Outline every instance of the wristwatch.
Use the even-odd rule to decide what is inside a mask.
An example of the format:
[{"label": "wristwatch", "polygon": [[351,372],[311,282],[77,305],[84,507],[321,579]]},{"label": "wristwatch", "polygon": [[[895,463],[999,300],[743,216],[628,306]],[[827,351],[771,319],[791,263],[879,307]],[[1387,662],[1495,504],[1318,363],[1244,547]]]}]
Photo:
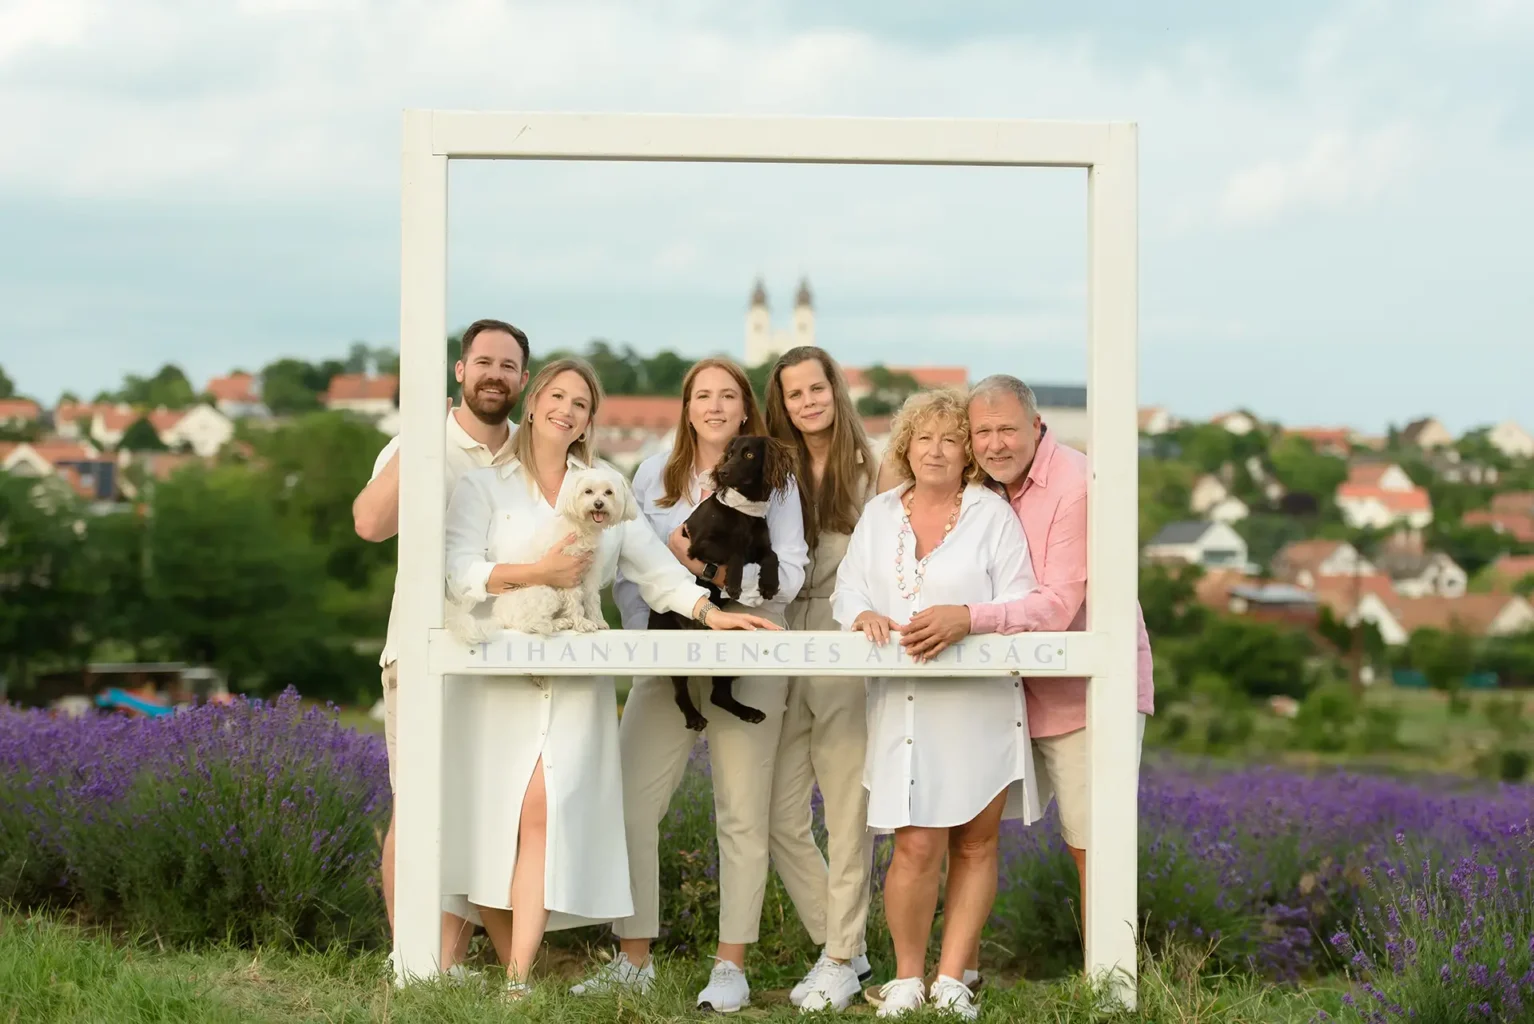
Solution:
[{"label": "wristwatch", "polygon": [[701,578],[705,579],[712,582],[718,571],[719,567],[716,563],[709,562],[705,564],[704,570]]},{"label": "wristwatch", "polygon": [[710,614],[717,609],[711,602],[705,602],[698,612],[697,622],[701,625],[706,626]]}]

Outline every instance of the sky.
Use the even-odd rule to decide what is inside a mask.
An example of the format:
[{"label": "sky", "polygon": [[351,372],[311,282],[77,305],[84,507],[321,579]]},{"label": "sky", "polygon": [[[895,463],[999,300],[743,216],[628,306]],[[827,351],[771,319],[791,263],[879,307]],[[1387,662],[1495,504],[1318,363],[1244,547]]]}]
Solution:
[{"label": "sky", "polygon": [[[1140,400],[1194,419],[1239,406],[1287,423],[1376,429],[1434,413],[1456,431],[1513,417],[1534,428],[1534,108],[1534,0],[1177,0],[902,2],[898,0],[687,0],[511,3],[488,0],[0,0],[0,363],[22,391],[49,403],[64,389],[87,395],[174,361],[194,380],[287,357],[341,356],[353,341],[392,345],[398,330],[400,111],[406,107],[601,112],[997,117],[1136,121],[1140,130]],[[451,168],[449,326],[492,315],[524,326],[539,349],[581,348],[598,336],[643,351],[742,354],[746,299],[760,274],[781,326],[802,275],[816,294],[818,341],[845,363],[966,364],[973,376],[1004,371],[1041,384],[1085,381],[1085,174],[1063,170],[478,162]]]}]

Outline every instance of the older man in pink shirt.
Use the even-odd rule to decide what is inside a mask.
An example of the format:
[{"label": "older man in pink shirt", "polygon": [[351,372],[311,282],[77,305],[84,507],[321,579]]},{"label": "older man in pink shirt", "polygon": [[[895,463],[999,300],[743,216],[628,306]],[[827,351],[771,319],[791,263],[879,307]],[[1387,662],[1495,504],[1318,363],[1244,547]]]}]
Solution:
[{"label": "older man in pink shirt", "polygon": [[[913,656],[931,656],[971,633],[1084,630],[1086,626],[1088,461],[1085,454],[1058,442],[1043,423],[1031,388],[1013,376],[995,375],[980,382],[971,392],[969,410],[971,441],[976,459],[993,484],[1009,500],[1023,527],[1038,587],[1031,594],[1008,604],[934,607],[914,614],[901,642]],[[1062,835],[1079,870],[1084,913],[1086,898],[1085,862],[1090,794],[1089,755],[1086,734],[1086,678],[1036,678],[1025,681],[1029,731],[1034,745],[1035,763],[1043,768],[1039,782],[1041,800],[1051,788],[1059,807]],[[1146,715],[1153,713],[1152,655],[1142,613],[1138,616],[1138,685],[1139,735],[1142,742]]]}]

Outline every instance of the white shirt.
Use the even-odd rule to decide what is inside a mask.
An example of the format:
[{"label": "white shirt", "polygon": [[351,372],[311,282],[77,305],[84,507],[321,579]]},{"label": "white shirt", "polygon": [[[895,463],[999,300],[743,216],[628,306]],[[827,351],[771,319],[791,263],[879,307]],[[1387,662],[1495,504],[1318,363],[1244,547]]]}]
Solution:
[{"label": "white shirt", "polygon": [[[476,469],[462,475],[452,494],[445,522],[448,594],[455,600],[481,602],[476,614],[488,615],[486,584],[495,563],[490,558],[498,531],[515,531],[514,537],[524,537],[553,519],[553,510],[536,485],[530,485],[516,458],[493,468]],[[602,532],[593,565],[603,586],[612,583],[620,570],[641,597],[658,608],[689,616],[699,600],[709,596],[640,517],[616,524]],[[567,464],[569,469],[585,468],[572,457]]]},{"label": "white shirt", "polygon": [[[448,412],[446,433],[444,501],[449,501],[458,478],[471,469],[503,464],[512,458],[514,429],[509,433],[506,442],[495,452],[469,435],[459,423],[452,410]],[[397,661],[397,646],[396,623],[398,619],[399,579],[396,571],[395,587],[384,647],[380,657],[380,666],[385,667]],[[386,444],[375,461],[370,480],[377,478],[389,461],[399,449],[401,439],[397,435]]]},{"label": "white shirt", "polygon": [[[1024,695],[1018,678],[1000,674],[995,677],[913,677],[871,678],[868,683],[868,738],[863,785],[869,790],[869,826],[879,832],[905,826],[952,827],[971,821],[1000,791],[1009,790],[1005,817],[1034,821],[1041,811],[1034,775]],[[967,486],[954,528],[930,554],[920,592],[910,598],[899,591],[895,571],[907,484],[871,498],[852,536],[838,573],[831,611],[845,629],[864,611],[874,611],[904,625],[915,612],[931,606],[1017,600],[1036,587],[1024,532],[1006,500],[980,486]],[[908,534],[900,557],[907,589],[914,585],[915,540]],[[893,637],[882,655],[891,665],[905,659]]]},{"label": "white shirt", "polygon": [[[751,563],[745,566],[739,603],[780,621],[786,608],[803,587],[809,554],[804,534],[800,494],[795,481],[791,477],[787,487],[771,496],[767,516],[771,547],[779,559],[779,589],[772,600],[764,601],[758,588],[760,566]],[[662,507],[656,502],[664,496],[663,469],[669,453],[660,453],[644,461],[634,473],[633,490],[642,514],[662,543],[684,522],[701,501],[702,488],[698,479],[692,480],[686,494],[670,507]],[[621,612],[623,628],[631,630],[647,629],[650,606],[625,572],[620,574],[614,586],[614,598]]]}]

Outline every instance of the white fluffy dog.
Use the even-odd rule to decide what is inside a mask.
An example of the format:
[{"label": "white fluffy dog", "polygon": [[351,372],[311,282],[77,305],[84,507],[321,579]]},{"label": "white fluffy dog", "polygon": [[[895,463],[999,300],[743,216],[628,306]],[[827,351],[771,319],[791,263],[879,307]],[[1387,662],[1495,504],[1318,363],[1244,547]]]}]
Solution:
[{"label": "white fluffy dog", "polygon": [[[604,529],[638,517],[638,508],[628,484],[617,471],[604,465],[594,468],[568,472],[555,505],[555,518],[537,531],[489,552],[490,558],[499,564],[535,564],[561,539],[572,534],[577,538],[563,549],[567,555],[594,554]],[[496,628],[534,634],[547,634],[569,630],[589,632],[607,628],[601,609],[599,566],[594,562],[576,588],[560,588],[544,585],[520,587],[494,597],[490,614]],[[481,640],[492,623],[468,621],[468,614],[458,614],[450,627],[466,640]]]}]

